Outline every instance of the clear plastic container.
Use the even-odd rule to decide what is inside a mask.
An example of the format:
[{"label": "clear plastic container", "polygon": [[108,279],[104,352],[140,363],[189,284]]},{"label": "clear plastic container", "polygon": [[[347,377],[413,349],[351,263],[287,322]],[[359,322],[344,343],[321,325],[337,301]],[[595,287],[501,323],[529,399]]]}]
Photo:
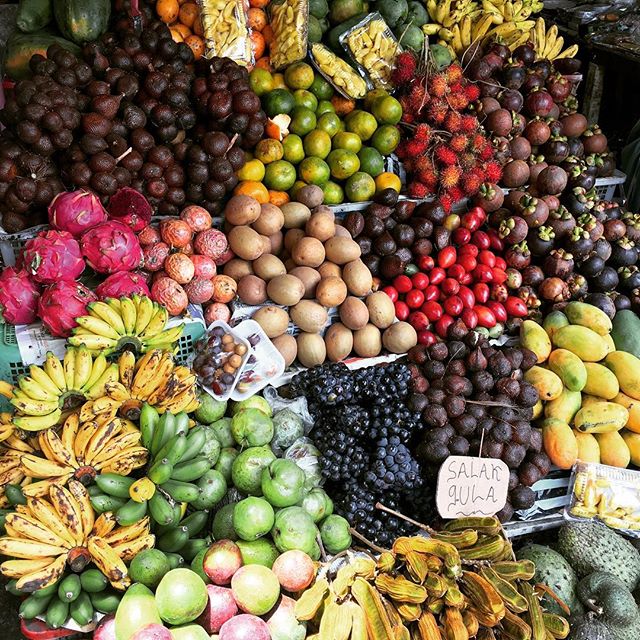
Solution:
[{"label": "clear plastic container", "polygon": [[253,63],[253,58],[246,6],[243,0],[198,0],[207,52],[207,57],[224,57],[229,58],[242,65],[246,66]]}]

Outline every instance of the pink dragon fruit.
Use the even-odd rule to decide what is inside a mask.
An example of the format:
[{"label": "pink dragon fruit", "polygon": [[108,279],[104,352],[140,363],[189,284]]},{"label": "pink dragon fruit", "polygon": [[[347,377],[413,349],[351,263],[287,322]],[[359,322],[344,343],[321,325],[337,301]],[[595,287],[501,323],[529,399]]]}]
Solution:
[{"label": "pink dragon fruit", "polygon": [[25,245],[22,256],[22,262],[26,270],[37,283],[48,284],[63,280],[73,281],[78,278],[85,268],[85,264],[80,250],[80,246],[71,233],[64,231],[49,230],[40,232],[36,237],[29,240]]},{"label": "pink dragon fruit", "polygon": [[36,320],[38,301],[40,294],[37,286],[31,279],[25,270],[18,271],[12,267],[6,267],[0,275],[0,317],[9,324],[30,324]]},{"label": "pink dragon fruit", "polygon": [[72,330],[76,325],[76,318],[87,314],[87,303],[97,301],[97,296],[81,283],[62,280],[46,287],[41,295],[38,305],[38,314],[48,331],[54,336],[67,337],[71,335]]},{"label": "pink dragon fruit", "polygon": [[110,198],[108,206],[108,214],[111,219],[115,219],[130,227],[133,231],[138,232],[145,228],[149,223],[152,216],[153,210],[147,199],[138,191],[130,187],[122,187]]},{"label": "pink dragon fruit", "polygon": [[118,272],[109,276],[96,288],[95,292],[101,300],[108,298],[113,298],[128,297],[134,294],[138,294],[148,296],[151,294],[144,276],[134,272]]},{"label": "pink dragon fruit", "polygon": [[89,266],[99,273],[109,274],[122,271],[130,271],[136,269],[142,262],[142,250],[136,235],[127,225],[111,220],[100,224],[84,233],[80,240],[81,251]]},{"label": "pink dragon fruit", "polygon": [[78,238],[87,230],[107,220],[107,213],[96,194],[83,188],[75,191],[59,193],[51,202],[48,208],[49,222],[53,228],[71,233],[74,237]]}]

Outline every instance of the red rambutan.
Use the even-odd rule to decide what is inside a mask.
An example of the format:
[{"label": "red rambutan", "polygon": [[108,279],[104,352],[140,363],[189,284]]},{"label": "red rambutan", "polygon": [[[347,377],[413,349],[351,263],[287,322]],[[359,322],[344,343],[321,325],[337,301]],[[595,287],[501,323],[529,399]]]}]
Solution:
[{"label": "red rambutan", "polygon": [[431,189],[435,188],[438,182],[438,173],[431,160],[424,156],[419,158],[413,163],[413,167],[419,181],[427,186]]},{"label": "red rambutan", "polygon": [[443,188],[448,190],[457,185],[460,178],[462,174],[462,170],[456,166],[448,166],[443,169],[440,173],[440,183]]},{"label": "red rambutan", "polygon": [[451,64],[444,72],[449,83],[449,84],[453,84],[459,81],[463,78],[463,71],[462,67],[458,64]]},{"label": "red rambutan", "polygon": [[410,81],[415,75],[417,63],[414,54],[405,50],[404,52],[399,55],[396,60],[396,65],[392,73],[392,78],[393,84],[397,86]]},{"label": "red rambutan", "polygon": [[429,195],[430,192],[426,185],[419,182],[413,181],[415,182],[410,183],[408,187],[408,191],[410,196],[419,198],[423,198]]},{"label": "red rambutan", "polygon": [[446,116],[443,124],[445,129],[450,132],[454,133],[460,130],[460,126],[462,117],[457,111],[449,110]]},{"label": "red rambutan", "polygon": [[449,194],[453,202],[454,203],[458,202],[464,198],[464,192],[457,186],[455,186],[449,190]]},{"label": "red rambutan", "polygon": [[462,118],[460,129],[465,132],[468,133],[474,132],[478,129],[479,123],[476,117],[472,115],[464,115]]},{"label": "red rambutan", "polygon": [[469,105],[469,101],[463,92],[456,92],[448,95],[448,102],[451,108],[457,111],[462,111]]},{"label": "red rambutan", "polygon": [[453,204],[453,200],[448,193],[444,193],[439,195],[439,201],[445,212],[449,213]]},{"label": "red rambutan", "polygon": [[439,125],[443,123],[449,109],[447,104],[441,100],[432,100],[428,108],[428,116],[430,120]]},{"label": "red rambutan", "polygon": [[420,84],[414,84],[408,97],[408,111],[411,113],[418,114],[424,107],[428,101],[424,86]]},{"label": "red rambutan", "polygon": [[466,97],[472,102],[479,99],[480,95],[480,90],[477,84],[473,83],[468,83],[464,88],[464,92]]},{"label": "red rambutan", "polygon": [[407,158],[408,156],[406,148],[406,141],[402,140],[398,145],[395,150],[396,155],[401,159]]},{"label": "red rambutan", "polygon": [[450,140],[449,143],[450,148],[457,153],[464,151],[467,147],[469,141],[467,137],[463,134],[454,134]]},{"label": "red rambutan", "polygon": [[435,156],[438,161],[442,164],[450,166],[456,164],[457,156],[455,152],[444,144],[438,144],[435,149]]},{"label": "red rambutan", "polygon": [[447,79],[445,75],[440,73],[433,76],[429,81],[428,89],[430,94],[437,97],[442,97],[447,93],[448,89],[448,84]]},{"label": "red rambutan", "polygon": [[494,184],[498,183],[502,175],[502,168],[497,162],[493,161],[485,164],[484,171],[486,176],[486,180]]},{"label": "red rambutan", "polygon": [[465,195],[470,196],[475,194],[479,189],[482,183],[482,181],[478,175],[474,171],[469,171],[464,174],[461,181],[461,186],[463,191]]},{"label": "red rambutan", "polygon": [[423,140],[411,139],[406,142],[406,152],[408,157],[414,157],[423,154],[426,150],[428,146],[428,142]]},{"label": "red rambutan", "polygon": [[485,140],[485,144],[480,151],[479,157],[480,155],[481,160],[486,161],[492,159],[494,154],[493,146],[489,140]]},{"label": "red rambutan", "polygon": [[487,140],[485,136],[480,133],[476,133],[471,139],[470,144],[470,149],[476,153],[481,152],[484,147]]},{"label": "red rambutan", "polygon": [[466,171],[470,170],[475,166],[477,161],[476,156],[470,152],[466,152],[459,155],[459,163],[462,169]]},{"label": "red rambutan", "polygon": [[431,133],[431,129],[428,124],[424,123],[418,124],[414,133],[414,136],[416,139],[428,141],[430,138]]}]

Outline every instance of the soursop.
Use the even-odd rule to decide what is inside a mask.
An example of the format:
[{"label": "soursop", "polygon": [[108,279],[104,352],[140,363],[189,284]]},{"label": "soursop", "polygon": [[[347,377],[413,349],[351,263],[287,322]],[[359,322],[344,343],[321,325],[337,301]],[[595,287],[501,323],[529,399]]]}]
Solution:
[{"label": "soursop", "polygon": [[595,571],[605,571],[618,576],[629,590],[634,590],[640,579],[640,554],[631,543],[604,525],[591,522],[571,522],[562,526],[559,531],[557,549],[560,554],[570,563],[577,575],[581,578]]},{"label": "soursop", "polygon": [[604,623],[599,620],[594,612],[589,612],[583,616],[581,615],[571,618],[571,630],[567,640],[614,640],[614,635]]}]

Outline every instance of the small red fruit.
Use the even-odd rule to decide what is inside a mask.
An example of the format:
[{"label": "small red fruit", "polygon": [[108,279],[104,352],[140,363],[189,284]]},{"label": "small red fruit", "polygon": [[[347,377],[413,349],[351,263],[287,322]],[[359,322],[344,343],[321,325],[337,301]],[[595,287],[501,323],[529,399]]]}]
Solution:
[{"label": "small red fruit", "polygon": [[440,290],[435,284],[431,284],[427,286],[424,292],[425,300],[428,301],[436,301],[440,299]]},{"label": "small red fruit", "polygon": [[472,238],[472,243],[480,249],[488,249],[491,245],[491,241],[488,234],[486,232],[478,230],[473,233]]},{"label": "small red fruit", "polygon": [[441,290],[443,294],[449,296],[457,294],[460,288],[460,284],[456,279],[449,277],[444,280],[441,285]]},{"label": "small red fruit", "polygon": [[494,267],[496,262],[496,257],[491,251],[487,250],[481,250],[478,257],[478,262],[482,264],[490,267]]},{"label": "small red fruit", "polygon": [[409,323],[413,326],[416,331],[421,331],[427,329],[430,323],[429,319],[427,318],[426,314],[420,311],[414,311],[409,315],[408,319]]},{"label": "small red fruit", "polygon": [[441,268],[446,269],[453,265],[456,262],[457,254],[456,248],[452,246],[448,246],[441,250],[438,255],[438,264]]},{"label": "small red fruit", "polygon": [[458,295],[462,301],[464,307],[468,309],[472,308],[475,304],[475,296],[473,292],[469,287],[465,286],[460,286],[457,296]]},{"label": "small red fruit", "polygon": [[439,320],[443,315],[443,309],[441,305],[437,302],[433,301],[426,301],[422,306],[421,310],[426,316],[430,322],[434,322]]},{"label": "small red fruit", "polygon": [[477,266],[477,262],[476,258],[471,255],[462,255],[464,256],[459,256],[458,260],[458,264],[462,266],[466,272],[472,272],[475,268]]},{"label": "small red fruit", "polygon": [[399,275],[394,279],[393,284],[396,289],[399,293],[406,293],[410,291],[413,287],[412,281],[408,276],[404,275]]},{"label": "small red fruit", "polygon": [[455,317],[459,316],[463,309],[463,303],[460,297],[456,295],[453,295],[445,300],[443,304],[444,309],[447,314],[451,316]]},{"label": "small red fruit", "polygon": [[474,257],[474,258],[478,256],[479,250],[478,246],[474,244],[468,244],[461,247],[458,251],[458,255],[461,256],[466,255],[470,255]]},{"label": "small red fruit", "polygon": [[475,329],[478,324],[478,315],[474,309],[464,309],[461,315],[461,318],[466,326],[470,329]]},{"label": "small red fruit", "polygon": [[391,286],[387,286],[382,289],[382,290],[391,300],[391,301],[395,303],[398,299],[399,296],[396,288]]},{"label": "small red fruit", "polygon": [[435,267],[430,274],[430,281],[431,285],[438,285],[443,282],[446,277],[446,273],[444,269],[440,267]]},{"label": "small red fruit", "polygon": [[423,291],[429,284],[429,277],[424,273],[418,272],[412,276],[411,280],[414,288]]},{"label": "small red fruit", "polygon": [[467,271],[464,275],[460,277],[460,284],[463,285],[467,286],[472,284],[473,282],[473,278],[472,273],[468,272]]},{"label": "small red fruit", "polygon": [[458,280],[466,273],[464,268],[461,264],[457,263],[450,267],[447,271],[447,275],[451,278]]},{"label": "small red fruit", "polygon": [[420,269],[424,272],[429,272],[434,268],[435,264],[434,260],[432,256],[420,256],[418,260],[418,265]]},{"label": "small red fruit", "polygon": [[496,321],[501,322],[506,322],[508,316],[506,310],[504,306],[501,302],[491,300],[486,303],[487,307],[492,311]]},{"label": "small red fruit", "polygon": [[407,319],[410,313],[410,309],[406,303],[401,301],[396,301],[394,304],[396,317],[400,320],[403,321]]},{"label": "small red fruit", "polygon": [[490,244],[490,248],[496,251],[501,252],[504,247],[504,242],[500,237],[497,231],[491,228],[488,233]]},{"label": "small red fruit", "polygon": [[528,310],[525,302],[521,299],[517,297],[513,296],[509,296],[505,303],[505,307],[507,312],[510,316],[517,317],[526,317],[528,314]]},{"label": "small red fruit", "polygon": [[483,282],[491,282],[493,277],[492,271],[490,267],[479,263],[473,272],[473,276],[476,281]]},{"label": "small red fruit", "polygon": [[490,328],[494,327],[497,323],[496,318],[492,311],[488,307],[477,305],[475,309],[478,319],[478,323],[481,327]]},{"label": "small red fruit", "polygon": [[429,346],[433,344],[437,341],[437,336],[431,331],[424,330],[422,331],[418,331],[418,343]]},{"label": "small red fruit", "polygon": [[447,337],[448,328],[454,323],[454,319],[451,316],[445,315],[436,322],[435,327],[436,333],[443,339]]},{"label": "small red fruit", "polygon": [[477,302],[483,304],[487,302],[489,298],[490,292],[489,286],[485,283],[476,283],[473,287],[473,291],[475,298]]},{"label": "small red fruit", "polygon": [[507,265],[505,260],[501,257],[496,255],[496,259],[495,266],[500,269],[505,270],[507,269]]},{"label": "small red fruit", "polygon": [[453,232],[452,238],[455,243],[460,246],[466,245],[470,242],[471,238],[471,233],[468,228],[460,227]]},{"label": "small red fruit", "polygon": [[409,308],[413,309],[417,309],[421,307],[424,302],[424,296],[423,292],[417,289],[412,289],[405,297],[405,301]]},{"label": "small red fruit", "polygon": [[496,267],[491,268],[492,278],[492,282],[497,283],[502,283],[506,282],[507,278],[507,273],[503,269]]}]

